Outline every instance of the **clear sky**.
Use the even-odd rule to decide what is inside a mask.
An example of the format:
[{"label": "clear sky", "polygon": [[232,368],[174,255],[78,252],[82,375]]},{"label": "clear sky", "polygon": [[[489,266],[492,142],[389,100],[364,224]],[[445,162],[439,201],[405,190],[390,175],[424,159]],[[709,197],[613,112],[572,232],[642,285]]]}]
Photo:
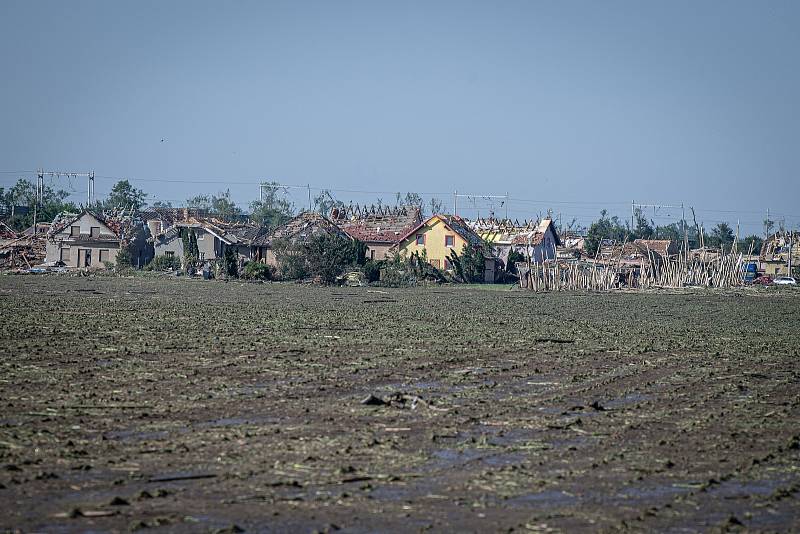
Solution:
[{"label": "clear sky", "polygon": [[[586,224],[603,208],[629,216],[631,202],[693,205],[707,225],[722,219],[759,233],[767,208],[794,227],[800,226],[800,1],[571,1],[271,2],[85,1],[51,2],[3,0],[0,4],[0,116],[0,187],[37,168],[97,172],[97,195],[106,193],[116,178],[126,178],[155,197],[179,203],[191,195],[229,189],[243,205],[257,196],[259,178],[331,188],[341,200],[393,202],[393,191],[435,193],[451,207],[453,191],[511,196],[509,215],[521,218],[552,210]],[[679,215],[680,210],[664,208],[656,212],[660,224]],[[62,181],[82,201],[85,183]],[[461,199],[462,212],[469,216],[473,202]],[[292,190],[298,204],[305,202],[306,192]],[[479,199],[473,203],[486,213],[491,203]]]}]

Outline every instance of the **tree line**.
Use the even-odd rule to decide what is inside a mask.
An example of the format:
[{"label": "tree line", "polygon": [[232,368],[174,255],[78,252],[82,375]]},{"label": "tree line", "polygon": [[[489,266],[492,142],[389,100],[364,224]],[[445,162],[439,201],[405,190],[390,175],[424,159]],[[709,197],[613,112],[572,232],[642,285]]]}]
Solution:
[{"label": "tree line", "polygon": [[[619,243],[641,239],[672,240],[680,244],[687,240],[690,248],[698,248],[702,245],[730,250],[736,240],[734,229],[726,222],[718,222],[709,232],[695,222],[689,224],[685,219],[664,225],[658,225],[652,220],[647,219],[639,207],[634,211],[633,226],[629,220],[622,221],[616,216],[610,216],[606,210],[601,211],[600,218],[591,223],[586,233],[584,249],[590,255],[596,254],[603,240],[612,240]],[[754,254],[759,253],[763,240],[760,236],[754,234],[739,239],[737,244],[740,251],[748,252],[752,244]],[[774,223],[765,220],[765,228],[771,229]]]}]

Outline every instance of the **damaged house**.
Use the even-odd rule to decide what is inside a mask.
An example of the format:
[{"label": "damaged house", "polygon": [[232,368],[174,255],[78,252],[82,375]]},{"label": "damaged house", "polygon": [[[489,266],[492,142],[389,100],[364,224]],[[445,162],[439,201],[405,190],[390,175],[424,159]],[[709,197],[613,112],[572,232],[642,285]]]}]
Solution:
[{"label": "damaged house", "polygon": [[331,214],[331,220],[352,238],[364,243],[367,247],[366,257],[373,260],[381,260],[388,258],[390,249],[398,244],[405,235],[422,222],[421,209],[415,206],[400,206],[396,207],[380,206],[363,207],[359,206],[344,208],[335,208]]},{"label": "damaged house", "polygon": [[[483,249],[486,244],[462,217],[451,215],[438,214],[432,216],[406,233],[393,250],[397,250],[401,256],[407,257],[415,253],[424,254],[430,264],[437,269],[451,270],[452,266],[449,258],[452,251],[459,255],[467,244]],[[485,258],[484,281],[488,283],[494,283],[499,273],[498,262],[491,249],[483,251]]]},{"label": "damaged house", "polygon": [[760,251],[759,260],[761,268],[765,274],[773,277],[791,275],[789,271],[789,265],[791,262],[792,270],[796,272],[797,267],[800,266],[800,232],[779,232],[769,237],[763,244]]},{"label": "damaged house", "polygon": [[533,264],[539,264],[556,259],[557,249],[563,245],[556,231],[555,225],[552,219],[545,218],[538,223],[535,228],[519,232],[515,234],[511,241],[512,246],[515,251],[520,253]]},{"label": "damaged house", "polygon": [[[199,255],[198,261],[214,261],[220,259],[224,256],[226,249],[233,249],[236,253],[240,263],[256,259],[256,250],[253,246],[253,241],[266,231],[259,226],[239,223],[228,223],[214,219],[199,218],[189,215],[184,219],[174,221],[164,230],[154,235],[152,240],[156,256],[184,257],[184,237],[193,232],[196,238]],[[152,231],[156,229],[156,222],[152,220],[148,223]],[[163,227],[163,222],[158,219],[159,229]]]},{"label": "damaged house", "polygon": [[278,267],[278,262],[273,246],[277,241],[282,240],[294,244],[302,243],[314,236],[320,234],[334,235],[350,240],[354,239],[341,229],[337,224],[327,217],[316,212],[303,212],[270,233],[263,233],[252,240],[251,247],[253,258],[274,267]]},{"label": "damaged house", "polygon": [[142,219],[126,216],[101,214],[86,210],[78,214],[60,214],[52,223],[46,239],[46,263],[55,265],[60,263],[68,267],[93,269],[104,268],[106,262],[115,263],[117,255],[121,249],[127,248],[130,253],[133,266],[142,267],[152,259],[152,250],[147,241],[147,231]]}]

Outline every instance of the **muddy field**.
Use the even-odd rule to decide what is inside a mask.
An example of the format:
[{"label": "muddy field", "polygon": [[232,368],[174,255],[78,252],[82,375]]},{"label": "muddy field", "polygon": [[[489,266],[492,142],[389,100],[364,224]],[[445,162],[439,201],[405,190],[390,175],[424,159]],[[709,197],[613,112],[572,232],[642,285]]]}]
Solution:
[{"label": "muddy field", "polygon": [[0,275],[0,529],[28,531],[337,531],[509,531],[724,530],[789,531],[800,527],[800,291],[768,289],[633,294],[532,294],[506,288],[366,289],[191,281],[179,279]]}]

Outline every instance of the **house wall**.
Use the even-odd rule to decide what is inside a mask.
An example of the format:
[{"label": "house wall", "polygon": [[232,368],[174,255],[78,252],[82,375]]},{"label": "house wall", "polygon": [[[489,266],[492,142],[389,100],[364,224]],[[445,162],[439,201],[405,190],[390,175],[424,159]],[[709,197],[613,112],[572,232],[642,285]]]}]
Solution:
[{"label": "house wall", "polygon": [[385,259],[391,256],[390,251],[394,245],[387,243],[367,243],[367,250],[366,257],[369,259],[373,259],[377,261]]},{"label": "house wall", "polygon": [[[103,261],[115,262],[119,247],[119,241],[111,230],[90,213],[84,213],[81,217],[47,240],[45,262],[63,261],[67,267],[84,267],[84,251],[89,251],[91,269],[100,269],[105,268]],[[99,228],[99,239],[95,240],[90,238],[92,227]],[[72,227],[78,227],[79,237],[72,236]],[[101,250],[103,257],[101,261]]]},{"label": "house wall", "polygon": [[[46,262],[63,261],[67,267],[74,267],[72,268],[84,267],[84,265],[79,263],[79,256],[83,261],[83,254],[78,251],[90,251],[91,259],[90,269],[101,269],[106,268],[102,261],[116,262],[116,257],[119,250],[119,244],[110,242],[102,243],[87,242],[81,243],[74,243],[62,242],[61,244],[47,242]],[[61,259],[64,257],[62,251],[69,251],[69,255],[68,259]],[[103,260],[101,260],[101,250],[103,253]]]},{"label": "house wall", "polygon": [[[224,253],[224,243],[218,238],[204,229],[199,227],[194,229],[201,260],[215,260],[222,257]],[[176,257],[183,258],[184,254],[183,239],[179,236],[175,236],[166,241],[162,242],[157,240],[155,244],[155,255],[160,256],[164,255],[168,252],[172,252]]]},{"label": "house wall", "polygon": [[221,258],[224,253],[224,244],[217,237],[201,228],[194,228],[197,236],[198,251],[200,252],[201,259],[208,260],[213,260]]},{"label": "house wall", "polygon": [[530,256],[532,263],[539,264],[544,263],[545,261],[554,259],[556,255],[556,248],[555,243],[557,242],[555,236],[552,226],[549,226],[547,231],[544,237],[540,243],[529,247],[527,244],[515,246],[515,250],[522,253],[527,257]]},{"label": "house wall", "polygon": [[[428,261],[432,263],[436,268],[444,269],[444,260],[450,256],[451,250],[455,249],[456,253],[460,255],[466,242],[463,238],[456,233],[452,231],[439,219],[433,219],[425,225],[421,227],[413,234],[399,244],[400,255],[409,256],[415,252],[422,254],[424,249],[427,253]],[[449,247],[445,246],[445,235],[454,236],[454,247]],[[416,236],[419,234],[423,234],[425,239],[424,245],[416,245]]]},{"label": "house wall", "polygon": [[183,241],[180,236],[175,236],[168,240],[164,241],[156,241],[154,248],[156,256],[163,256],[170,252],[177,257],[182,258],[184,254]]},{"label": "house wall", "polygon": [[[765,261],[761,263],[765,275],[768,275],[773,277],[789,275],[786,261]],[[797,264],[793,263],[793,267]]]}]

